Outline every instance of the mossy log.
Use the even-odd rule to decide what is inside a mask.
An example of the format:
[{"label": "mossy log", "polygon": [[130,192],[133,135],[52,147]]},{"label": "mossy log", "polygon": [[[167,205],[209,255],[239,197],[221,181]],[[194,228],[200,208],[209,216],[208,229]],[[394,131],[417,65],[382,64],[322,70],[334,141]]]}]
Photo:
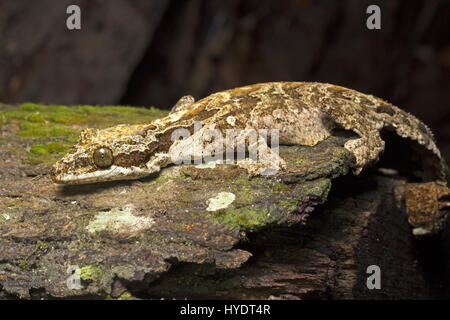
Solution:
[{"label": "mossy log", "polygon": [[[280,154],[287,162],[288,169],[274,176],[249,178],[245,171],[233,165],[212,164],[171,166],[162,170],[159,174],[140,180],[64,187],[53,184],[47,174],[51,164],[69,148],[83,127],[105,127],[116,124],[145,122],[163,116],[165,112],[150,108],[76,106],[72,107],[25,104],[17,106],[0,105],[0,298],[196,298],[325,299],[348,298],[444,298],[449,275],[448,241],[440,239],[418,243],[412,237],[402,206],[402,197],[405,180],[397,176],[383,176],[375,170],[357,178],[350,174],[355,157],[343,147],[346,137],[332,137],[312,147],[281,146]],[[382,286],[380,290],[369,290],[366,285],[367,267],[374,264],[380,266],[382,273]],[[67,284],[72,276],[70,266],[77,266],[81,285],[75,289]]]}]

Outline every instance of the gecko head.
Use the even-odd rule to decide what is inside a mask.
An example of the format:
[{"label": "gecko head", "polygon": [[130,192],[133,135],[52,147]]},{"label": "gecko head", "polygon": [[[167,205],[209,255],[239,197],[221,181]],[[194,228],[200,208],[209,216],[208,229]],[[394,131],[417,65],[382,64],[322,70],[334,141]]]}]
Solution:
[{"label": "gecko head", "polygon": [[156,148],[156,144],[157,140],[151,132],[152,127],[149,125],[137,125],[131,126],[119,125],[114,127],[101,130],[97,129],[84,129],[80,134],[79,140],[65,156],[54,164],[50,172],[52,180],[56,183],[63,184],[83,184],[107,181],[136,179],[146,176],[160,169],[147,166],[148,161],[152,158],[153,149]]}]

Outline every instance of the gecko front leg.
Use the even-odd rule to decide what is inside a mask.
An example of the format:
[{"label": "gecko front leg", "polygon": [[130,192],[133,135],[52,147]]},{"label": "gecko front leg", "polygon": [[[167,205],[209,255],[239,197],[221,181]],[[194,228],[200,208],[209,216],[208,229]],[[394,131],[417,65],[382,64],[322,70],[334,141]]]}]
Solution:
[{"label": "gecko front leg", "polygon": [[286,162],[274,150],[267,145],[267,132],[260,133],[259,131],[250,128],[243,130],[236,130],[233,134],[227,133],[225,138],[218,129],[215,129],[215,125],[209,125],[203,127],[198,131],[182,140],[176,140],[171,146],[168,152],[171,162],[176,164],[187,163],[192,163],[192,159],[197,163],[202,160],[209,161],[225,160],[226,164],[236,164],[240,167],[246,169],[249,176],[264,175],[272,175],[286,168]]},{"label": "gecko front leg", "polygon": [[147,169],[151,172],[150,173],[158,172],[162,169],[161,168],[165,167],[171,163],[171,161],[170,156],[166,153],[155,153],[146,164]]},{"label": "gecko front leg", "polygon": [[238,167],[245,169],[250,177],[261,175],[266,176],[274,175],[283,170],[286,169],[286,164],[285,160],[281,158],[278,154],[274,152],[267,146],[266,150],[262,153],[260,153],[258,161],[254,161],[254,160],[250,158],[246,158],[243,160],[237,161]]},{"label": "gecko front leg", "polygon": [[[237,137],[237,163],[239,167],[246,169],[246,170],[250,177],[260,175],[270,176],[275,174],[282,170],[286,169],[286,162],[278,155],[278,149],[273,149],[268,146],[266,136],[267,131],[263,130],[259,133],[254,130],[243,130]],[[248,157],[244,157],[242,150],[245,150],[245,146],[247,146],[249,155]],[[246,140],[249,134],[255,133],[256,139],[251,139]],[[270,138],[274,139],[274,135]]]},{"label": "gecko front leg", "polygon": [[368,134],[369,135],[364,135],[360,138],[354,139],[347,141],[344,145],[345,148],[353,153],[356,159],[356,165],[354,169],[355,174],[359,174],[366,166],[377,161],[380,153],[384,150],[385,142],[381,138],[378,131],[375,130]]}]

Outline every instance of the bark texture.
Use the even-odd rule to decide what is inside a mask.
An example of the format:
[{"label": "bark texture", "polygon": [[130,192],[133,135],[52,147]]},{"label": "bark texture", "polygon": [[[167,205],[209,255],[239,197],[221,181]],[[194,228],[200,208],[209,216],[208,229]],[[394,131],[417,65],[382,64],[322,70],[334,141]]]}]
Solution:
[{"label": "bark texture", "polygon": [[[312,147],[281,146],[280,155],[287,161],[288,169],[274,176],[249,179],[244,171],[232,165],[201,166],[187,165],[167,167],[160,174],[142,180],[67,187],[55,186],[48,177],[48,168],[65,151],[85,125],[100,127],[162,116],[159,110],[151,109],[77,106],[72,107],[26,104],[18,106],[0,106],[0,298],[128,298],[341,299],[415,299],[448,298],[449,272],[449,236],[418,242],[413,239],[403,207],[404,178],[382,175],[375,170],[355,178],[349,173],[354,161],[353,155],[343,148],[346,137],[332,137]],[[368,290],[366,284],[368,265],[378,265],[381,269],[381,290]],[[67,272],[69,266],[79,266],[81,285],[79,289],[70,289],[66,283],[73,275]]]}]

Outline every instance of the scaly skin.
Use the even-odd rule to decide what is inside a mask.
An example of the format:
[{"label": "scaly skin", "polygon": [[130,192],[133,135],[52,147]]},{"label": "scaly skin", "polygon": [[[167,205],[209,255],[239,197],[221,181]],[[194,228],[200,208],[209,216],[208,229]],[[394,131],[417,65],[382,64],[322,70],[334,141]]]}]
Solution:
[{"label": "scaly skin", "polygon": [[[225,137],[226,129],[279,129],[280,144],[314,145],[330,136],[335,128],[341,128],[355,132],[360,137],[348,141],[344,146],[356,156],[355,174],[359,174],[366,165],[376,162],[385,145],[380,136],[380,130],[387,127],[396,132],[399,136],[413,140],[426,148],[432,176],[428,180],[438,180],[442,185],[445,180],[444,165],[430,130],[415,117],[376,97],[331,84],[292,82],[272,82],[252,85],[216,93],[194,103],[186,104],[184,96],[174,109],[179,110],[149,124],[135,125],[120,125],[102,130],[94,129],[86,129],[82,131],[79,141],[70,152],[54,165],[51,175],[55,183],[76,184],[140,178],[149,175],[172,162],[168,157],[170,149],[175,150],[181,143],[171,141],[171,134],[176,129],[184,128],[193,133],[194,121],[200,121],[204,130],[213,128],[221,131]],[[112,152],[114,160],[109,168],[99,168],[92,160],[94,151],[100,147],[109,148]]]}]

